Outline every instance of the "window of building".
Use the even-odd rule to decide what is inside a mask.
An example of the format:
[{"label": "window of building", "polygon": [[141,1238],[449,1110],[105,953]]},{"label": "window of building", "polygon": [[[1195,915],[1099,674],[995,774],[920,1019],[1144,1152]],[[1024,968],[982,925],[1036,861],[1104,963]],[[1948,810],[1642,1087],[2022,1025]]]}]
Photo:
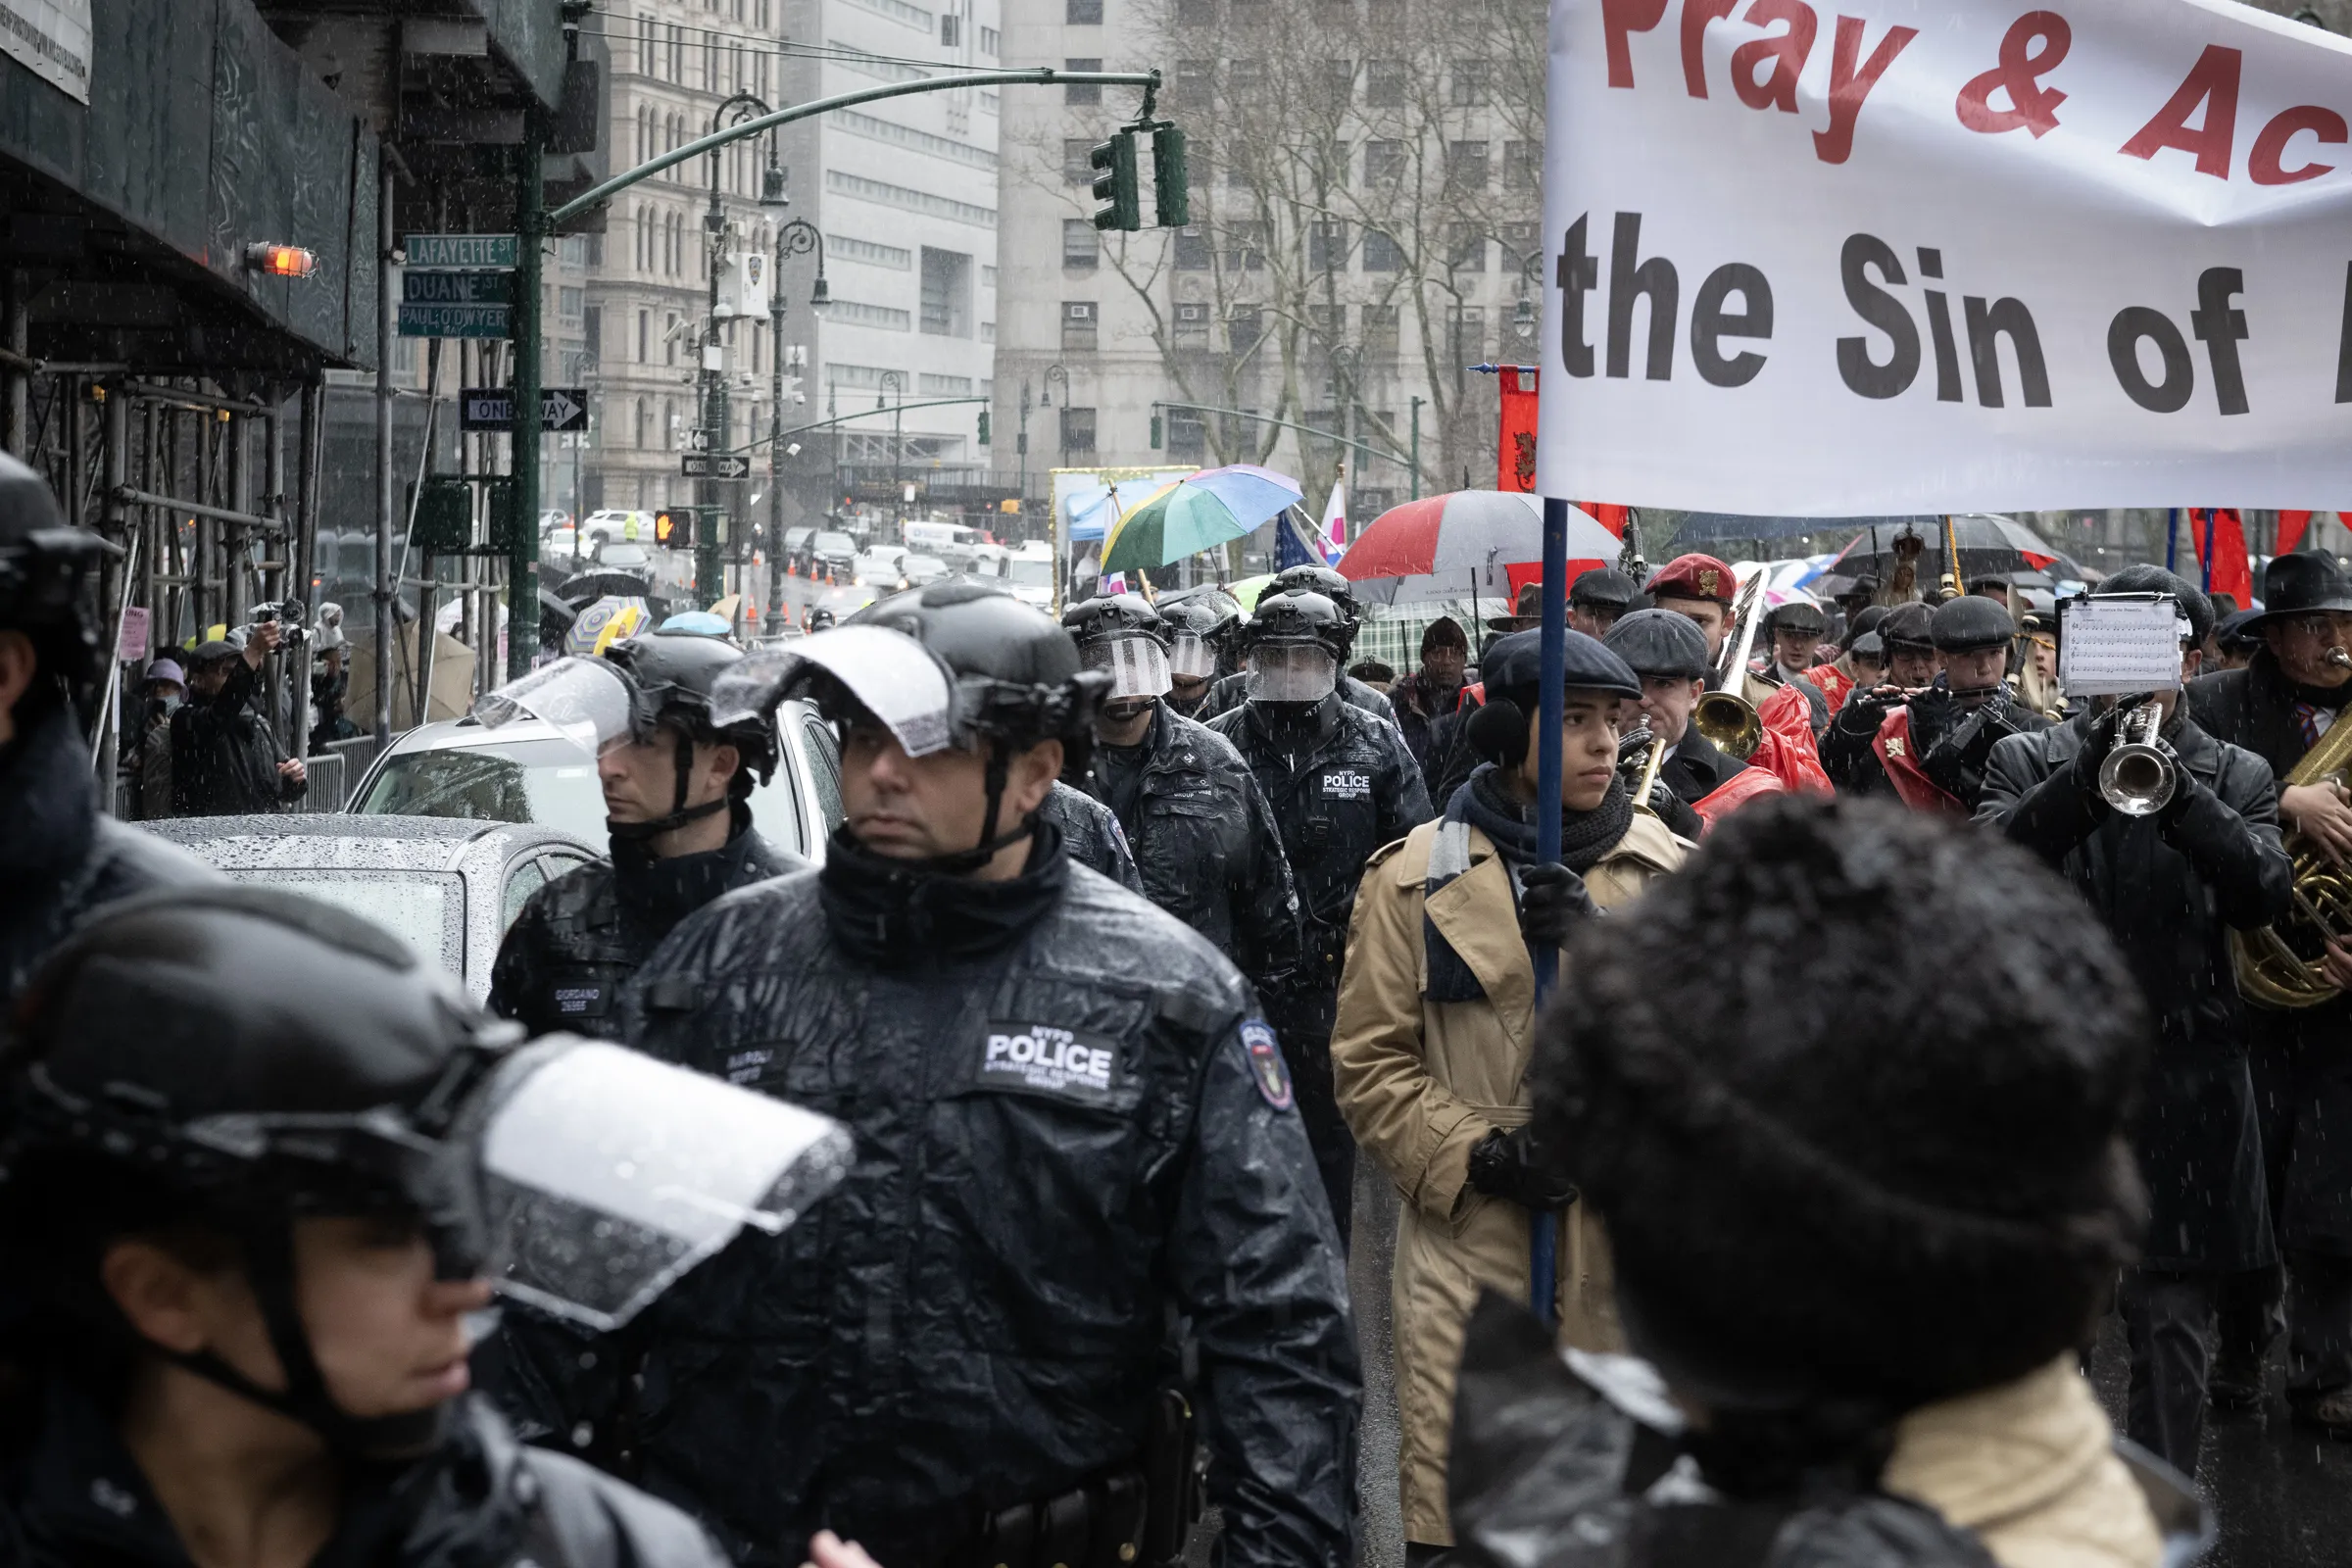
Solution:
[{"label": "window of building", "polygon": [[653,116],[650,107],[641,105],[636,112],[637,141],[637,154],[639,163],[648,162],[654,155]]},{"label": "window of building", "polygon": [[1065,407],[1059,411],[1060,450],[1066,454],[1093,453],[1097,448],[1097,409]]},{"label": "window of building", "polygon": [[641,272],[651,271],[653,266],[652,216],[650,209],[640,206],[637,210],[635,219],[636,262],[637,270]]},{"label": "window of building", "polygon": [[1317,271],[1338,271],[1347,270],[1348,253],[1346,222],[1338,220],[1319,220],[1308,224],[1309,267]]},{"label": "window of building", "polygon": [[637,314],[637,346],[636,359],[639,364],[651,363],[651,312],[641,309]]},{"label": "window of building", "polygon": [[1061,314],[1060,347],[1065,350],[1092,351],[1098,347],[1099,307],[1096,301],[1070,301],[1063,304]]},{"label": "window of building", "polygon": [[666,315],[662,341],[664,350],[664,364],[671,366],[677,365],[678,317],[673,313]]},{"label": "window of building", "polygon": [[1447,189],[1459,192],[1483,191],[1489,183],[1490,144],[1483,140],[1461,140],[1448,144],[1446,168]]},{"label": "window of building", "polygon": [[647,399],[639,398],[634,401],[633,431],[633,446],[642,450],[651,444],[651,413]]},{"label": "window of building", "polygon": [[1486,351],[1485,311],[1477,307],[1456,307],[1449,311],[1446,325],[1448,351],[1461,363],[1466,364],[1483,358]]},{"label": "window of building", "polygon": [[1176,0],[1175,17],[1177,26],[1200,27],[1214,26],[1216,19],[1215,0]]},{"label": "window of building", "polygon": [[1307,308],[1308,324],[1317,342],[1325,349],[1338,344],[1346,337],[1348,307],[1344,304],[1333,303],[1329,304],[1310,304]]},{"label": "window of building", "polygon": [[1175,307],[1173,332],[1175,347],[1206,349],[1210,340],[1211,308],[1205,302],[1181,302]]},{"label": "window of building", "polygon": [[920,253],[920,330],[926,334],[962,337],[972,336],[972,258],[967,254],[924,246]]},{"label": "window of building", "polygon": [[1207,454],[1207,428],[1205,420],[1198,411],[1172,409],[1166,412],[1165,439],[1167,455],[1172,463],[1205,463]]},{"label": "window of building", "polygon": [[[1102,88],[1100,83],[1086,82],[1065,83],[1065,103],[1073,105],[1099,105],[1102,101]],[[1065,69],[1071,72],[1099,73],[1103,70],[1102,59],[1099,58],[1065,58]]]},{"label": "window of building", "polygon": [[1266,265],[1267,224],[1262,220],[1235,220],[1222,225],[1225,244],[1224,265],[1229,271],[1262,271]]},{"label": "window of building", "polygon": [[1212,169],[1209,155],[1210,145],[1206,138],[1188,137],[1187,154],[1187,184],[1189,190],[1205,192],[1212,187]]},{"label": "window of building", "polygon": [[1264,59],[1244,56],[1231,62],[1228,72],[1229,91],[1236,105],[1255,105],[1265,96],[1267,70]]},{"label": "window of building", "polygon": [[1401,107],[1405,102],[1408,75],[1406,62],[1395,59],[1376,59],[1365,62],[1366,102],[1369,107]]},{"label": "window of building", "polygon": [[1400,308],[1394,304],[1374,305],[1368,304],[1361,307],[1362,341],[1367,354],[1394,355],[1399,346]]},{"label": "window of building", "polygon": [[1178,228],[1175,235],[1173,265],[1175,270],[1181,271],[1208,271],[1212,265],[1211,246],[1201,225],[1194,224]]},{"label": "window of building", "polygon": [[1065,0],[1065,24],[1074,25],[1085,24],[1101,24],[1103,19],[1103,0]]},{"label": "window of building", "polygon": [[1354,61],[1347,59],[1329,59],[1321,62],[1317,74],[1324,95],[1330,105],[1345,106],[1352,100],[1355,73]]},{"label": "window of building", "polygon": [[1256,305],[1236,305],[1230,310],[1227,320],[1229,348],[1236,354],[1246,353],[1255,347],[1262,335],[1263,325],[1263,309]]},{"label": "window of building", "polygon": [[1503,252],[1502,267],[1505,271],[1516,272],[1526,268],[1529,262],[1539,254],[1538,224],[1531,221],[1515,221],[1499,225],[1499,237]]},{"label": "window of building", "polygon": [[1091,152],[1096,143],[1092,138],[1078,137],[1065,137],[1062,142],[1064,178],[1071,184],[1088,185],[1093,181],[1094,172],[1089,161]]},{"label": "window of building", "polygon": [[682,24],[669,24],[667,30],[667,79],[674,83],[683,84],[685,43]]},{"label": "window of building", "polygon": [[1062,230],[1061,266],[1067,270],[1093,270],[1099,266],[1101,246],[1100,232],[1089,219],[1063,220]]},{"label": "window of building", "polygon": [[1502,178],[1506,189],[1527,190],[1536,188],[1540,179],[1542,148],[1540,143],[1527,140],[1511,140],[1503,143],[1502,162]]},{"label": "window of building", "polygon": [[978,27],[979,53],[994,58],[1001,55],[1001,30],[995,27],[983,26]]},{"label": "window of building", "polygon": [[1365,229],[1360,249],[1362,270],[1367,272],[1393,272],[1400,270],[1402,266],[1402,250],[1391,235],[1376,229]]},{"label": "window of building", "polygon": [[1408,160],[1407,144],[1401,140],[1379,139],[1366,142],[1364,157],[1364,176],[1366,185],[1373,188],[1391,187],[1401,182],[1406,171]]},{"label": "window of building", "polygon": [[658,66],[655,20],[648,15],[639,17],[635,68],[640,75],[651,77],[657,74]]},{"label": "window of building", "polygon": [[1485,107],[1489,101],[1490,63],[1484,60],[1467,59],[1454,61],[1451,78],[1451,103],[1456,107]]},{"label": "window of building", "polygon": [[580,321],[584,308],[584,290],[576,287],[559,287],[557,291],[557,318],[560,322],[575,322]]}]

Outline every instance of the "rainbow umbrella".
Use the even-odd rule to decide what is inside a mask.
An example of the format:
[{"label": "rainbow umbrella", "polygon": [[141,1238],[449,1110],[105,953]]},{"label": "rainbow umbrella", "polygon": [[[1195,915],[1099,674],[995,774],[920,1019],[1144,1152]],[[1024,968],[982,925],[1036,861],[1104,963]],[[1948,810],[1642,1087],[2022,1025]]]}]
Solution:
[{"label": "rainbow umbrella", "polygon": [[1159,566],[1215,548],[1250,533],[1303,498],[1299,485],[1290,477],[1252,465],[1233,465],[1201,471],[1162,487],[1122,514],[1106,538],[1101,567],[1105,572]]}]

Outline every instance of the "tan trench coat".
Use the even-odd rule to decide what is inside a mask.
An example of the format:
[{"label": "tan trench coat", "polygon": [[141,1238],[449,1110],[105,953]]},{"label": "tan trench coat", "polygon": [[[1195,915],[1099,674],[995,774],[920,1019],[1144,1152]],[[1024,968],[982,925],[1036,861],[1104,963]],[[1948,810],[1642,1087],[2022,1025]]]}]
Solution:
[{"label": "tan trench coat", "polygon": [[[1528,1211],[1466,1187],[1469,1152],[1493,1130],[1522,1125],[1530,1116],[1525,1078],[1532,1052],[1534,970],[1519,928],[1506,868],[1484,834],[1469,829],[1469,869],[1425,900],[1425,882],[1440,822],[1431,822],[1374,856],[1356,897],[1332,1046],[1338,1102],[1362,1152],[1387,1171],[1401,1198],[1393,1287],[1403,1535],[1413,1544],[1451,1544],[1445,1471],[1463,1328],[1483,1286],[1524,1301],[1530,1289]],[[1623,1349],[1611,1293],[1608,1258],[1595,1222],[1575,1205],[1561,1219],[1558,1308],[1562,1343],[1592,1350]],[[1585,877],[1595,903],[1606,909],[1632,900],[1652,879],[1679,866],[1687,849],[1654,818],[1638,812],[1627,835]],[[1477,976],[1487,995],[1469,1003],[1428,1003],[1423,919],[1426,914]]]}]

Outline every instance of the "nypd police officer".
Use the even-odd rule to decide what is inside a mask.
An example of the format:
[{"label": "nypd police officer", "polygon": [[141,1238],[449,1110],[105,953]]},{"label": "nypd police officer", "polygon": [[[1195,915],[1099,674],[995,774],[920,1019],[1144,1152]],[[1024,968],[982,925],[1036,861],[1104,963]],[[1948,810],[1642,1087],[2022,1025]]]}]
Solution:
[{"label": "nypd police officer", "polygon": [[[1034,609],[971,584],[936,584],[883,601],[858,623],[754,657],[721,691],[721,715],[807,694],[843,726],[845,820],[822,866],[736,893],[684,921],[623,995],[628,1037],[648,1052],[836,1114],[856,1132],[857,1162],[840,1191],[782,1241],[747,1240],[697,1270],[657,1307],[635,1379],[636,1473],[700,1515],[747,1565],[794,1564],[820,1524],[855,1536],[892,1568],[966,1562],[1039,1568],[1061,1562],[1164,1560],[1182,1548],[1191,1412],[1205,1433],[1229,1563],[1339,1566],[1349,1556],[1357,1374],[1340,1255],[1279,1050],[1244,979],[1209,943],[1144,900],[1072,863],[1038,808],[1073,752],[1086,748],[1104,677],[1083,669],[1069,634]],[[1170,1322],[1188,1321],[1198,1381],[1181,1396]]]},{"label": "nypd police officer", "polygon": [[600,705],[597,687],[620,699],[601,706],[622,720],[598,737],[597,766],[608,812],[611,858],[576,868],[533,893],[505,938],[493,970],[490,1006],[538,1033],[559,1029],[605,1037],[616,1036],[618,990],[680,919],[730,890],[803,867],[801,858],[772,845],[754,828],[748,801],[756,779],[765,780],[779,761],[774,728],[757,717],[722,727],[712,721],[710,693],[718,674],[743,660],[743,651],[722,638],[680,631],[662,631],[615,642],[599,661],[562,661],[500,690],[483,709],[486,722],[543,710],[557,718]]},{"label": "nypd police officer", "polygon": [[1109,674],[1112,684],[1097,713],[1089,791],[1112,811],[1135,855],[1145,896],[1214,943],[1263,993],[1287,984],[1298,957],[1298,900],[1279,831],[1253,775],[1223,736],[1173,712],[1165,702],[1173,677],[1167,629],[1152,607],[1139,596],[1119,595],[1075,605],[1062,616],[1087,666]]},{"label": "nypd police officer", "polygon": [[[1257,602],[1260,611],[1277,597],[1305,593],[1322,596],[1338,613],[1337,655],[1343,669],[1336,682],[1344,703],[1396,723],[1394,706],[1386,695],[1344,670],[1361,624],[1361,608],[1348,579],[1332,568],[1303,564],[1277,571]],[[1214,683],[1198,716],[1203,722],[1241,706],[1250,696],[1247,671],[1237,671]],[[1246,642],[1246,628],[1235,633],[1237,649]]]},{"label": "nypd police officer", "polygon": [[1344,614],[1326,597],[1301,591],[1263,601],[1241,634],[1248,701],[1211,721],[1210,727],[1233,745],[1254,775],[1274,814],[1300,897],[1303,957],[1294,983],[1273,1004],[1281,1038],[1298,1081],[1298,1100],[1331,1203],[1345,1237],[1352,1192],[1354,1145],[1334,1097],[1329,1048],[1349,916],[1363,870],[1375,852],[1433,815],[1424,779],[1397,727],[1346,701],[1336,684],[1350,635]]},{"label": "nypd police officer", "polygon": [[14,995],[34,962],[93,907],[154,886],[211,880],[213,874],[187,855],[102,813],[87,742],[74,710],[104,668],[94,603],[97,564],[113,548],[92,531],[68,527],[52,493],[37,472],[0,452],[0,884],[10,891],[0,902],[0,1001]]}]

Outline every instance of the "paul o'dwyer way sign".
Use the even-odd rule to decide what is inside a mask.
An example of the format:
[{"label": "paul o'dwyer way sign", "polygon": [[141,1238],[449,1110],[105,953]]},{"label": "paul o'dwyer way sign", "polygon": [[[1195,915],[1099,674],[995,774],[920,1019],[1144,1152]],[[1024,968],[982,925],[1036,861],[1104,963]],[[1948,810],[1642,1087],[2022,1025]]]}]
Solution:
[{"label": "paul o'dwyer way sign", "polygon": [[1539,487],[1544,494],[1695,510],[1804,515],[2116,506],[2352,507],[2352,40],[2220,0],[1554,0],[1551,19]]}]

